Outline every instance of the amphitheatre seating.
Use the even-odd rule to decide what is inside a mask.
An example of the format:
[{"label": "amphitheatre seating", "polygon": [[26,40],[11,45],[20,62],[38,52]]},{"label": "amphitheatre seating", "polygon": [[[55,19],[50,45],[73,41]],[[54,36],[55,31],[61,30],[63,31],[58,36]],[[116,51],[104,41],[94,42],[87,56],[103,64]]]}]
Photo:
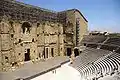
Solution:
[{"label": "amphitheatre seating", "polygon": [[[101,79],[106,80],[102,78],[108,76],[112,76],[118,73],[119,73],[119,77],[120,75],[120,38],[107,37],[103,35],[88,35],[90,36],[85,36],[82,41],[81,43],[83,44],[87,44],[86,47],[87,48],[83,51],[82,52],[74,61],[71,65],[73,67],[79,71],[81,76],[81,80],[103,80]],[[113,79],[111,80],[117,79],[112,77]]]},{"label": "amphitheatre seating", "polygon": [[117,49],[117,46],[110,45],[104,44],[102,45],[101,45],[100,49],[102,49],[112,51]]},{"label": "amphitheatre seating", "polygon": [[87,44],[87,47],[93,48],[97,48],[98,45],[96,44]]},{"label": "amphitheatre seating", "polygon": [[103,35],[85,35],[82,41],[80,42],[83,43],[101,43],[107,39],[107,37]]},{"label": "amphitheatre seating", "polygon": [[[116,71],[120,72],[119,67],[120,69],[120,53],[113,52],[106,50],[97,49],[89,48],[85,48],[87,49],[83,51],[80,56],[76,58],[76,59],[71,66],[72,66],[78,70],[80,72],[81,76],[81,80],[98,80],[103,78],[104,77],[108,75],[112,76],[113,75],[117,72]],[[120,51],[120,49],[117,50]]]},{"label": "amphitheatre seating", "polygon": [[86,50],[85,50],[81,53],[79,57],[78,56],[72,66],[76,67],[76,69],[77,67],[79,71],[81,69],[84,68],[84,66],[86,66],[90,64],[101,57],[105,56],[105,55],[109,54],[109,51],[96,49],[90,48],[86,48]]},{"label": "amphitheatre seating", "polygon": [[120,38],[111,38],[107,40],[108,41],[104,43],[106,44],[109,44],[116,45],[120,46]]},{"label": "amphitheatre seating", "polygon": [[[95,78],[93,77],[100,78],[102,77],[106,74],[112,75],[116,72],[113,71],[118,70],[118,66],[120,65],[120,54],[116,53],[114,53],[104,59],[100,61],[99,60],[94,62],[94,64],[89,66],[88,68],[84,69],[85,70],[81,72],[85,72],[83,73],[84,75],[85,78],[86,76],[90,79],[91,78]],[[90,73],[93,72],[95,73]]]},{"label": "amphitheatre seating", "polygon": [[107,75],[101,78],[98,79],[101,80],[120,80],[120,72],[116,70],[114,74],[112,75]]}]

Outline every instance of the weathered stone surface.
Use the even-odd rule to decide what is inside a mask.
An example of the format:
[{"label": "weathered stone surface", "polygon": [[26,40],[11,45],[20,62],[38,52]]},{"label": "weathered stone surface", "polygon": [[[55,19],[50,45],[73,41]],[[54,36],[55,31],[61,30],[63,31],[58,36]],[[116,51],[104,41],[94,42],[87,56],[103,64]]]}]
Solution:
[{"label": "weathered stone surface", "polygon": [[[0,67],[0,71],[2,70],[4,71],[11,67],[17,66],[21,65],[19,63],[31,60],[34,62],[40,59],[48,59],[52,57],[61,56],[65,56],[72,53],[74,47],[78,46],[78,45],[81,40],[83,36],[87,31],[87,21],[81,13],[81,12],[75,9],[60,12],[56,12],[41,8],[34,6],[29,5],[13,0],[0,0]],[[78,25],[77,21],[78,23],[79,21],[79,27]]]}]

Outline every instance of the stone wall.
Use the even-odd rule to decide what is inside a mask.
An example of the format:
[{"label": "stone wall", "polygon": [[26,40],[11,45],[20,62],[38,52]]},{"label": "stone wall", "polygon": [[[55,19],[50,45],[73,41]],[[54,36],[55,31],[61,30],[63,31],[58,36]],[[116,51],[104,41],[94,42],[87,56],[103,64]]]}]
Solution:
[{"label": "stone wall", "polygon": [[[18,67],[22,64],[27,61],[31,61],[34,62],[38,61],[42,59],[46,59],[51,58],[58,56],[62,56],[71,55],[73,48],[77,46],[77,41],[81,41],[82,37],[86,32],[87,28],[87,23],[81,14],[77,11],[73,9],[74,10],[69,10],[61,12],[55,12],[45,9],[34,6],[29,5],[19,2],[12,0],[0,0],[0,71],[7,71],[14,67]],[[80,17],[80,28],[79,32],[75,32],[77,31],[76,26],[76,18]]]},{"label": "stone wall", "polygon": [[[62,24],[58,23],[48,22],[35,23],[25,22],[24,21],[19,23],[20,22],[12,21],[12,25],[10,21],[3,21],[1,22],[0,23],[0,32],[1,30],[0,37],[0,51],[1,67],[3,64],[3,68],[1,69],[8,69],[8,66],[11,67],[18,64],[18,63],[26,61],[25,60],[25,54],[26,54],[28,49],[30,49],[29,55],[30,59],[30,60],[35,61],[40,59],[44,59],[51,58],[53,57],[62,55],[63,56],[64,51],[63,51],[64,46],[63,39],[64,39],[63,32],[63,28]],[[48,52],[46,52],[46,50],[48,47]],[[60,50],[60,45],[62,49]]]},{"label": "stone wall", "polygon": [[87,27],[88,23],[87,25],[88,22],[82,14],[81,12],[76,9],[74,9],[66,11],[67,15],[66,13],[67,17],[65,18],[67,18],[66,23],[67,23],[67,27],[68,27],[66,31],[67,33],[69,29],[70,30],[72,30],[68,32],[72,34],[74,35],[70,37],[73,38],[73,43],[74,47],[79,46],[80,43],[83,38],[83,34],[84,36],[87,32],[87,29],[88,25]]},{"label": "stone wall", "polygon": [[57,14],[56,12],[46,9],[35,6],[30,5],[15,1],[16,0],[10,1],[12,0],[0,0],[0,16],[1,20],[3,15],[4,17],[4,15],[9,18],[13,20],[26,21],[32,22],[41,21],[51,21],[56,22],[58,21]]},{"label": "stone wall", "polygon": [[88,29],[87,31],[88,27],[88,23],[83,17],[83,15],[82,17],[79,11],[76,11],[75,15],[76,13],[76,19],[78,19],[79,29],[79,33],[78,31],[79,35],[78,38],[79,36],[79,44],[83,38],[84,35],[87,34]]}]

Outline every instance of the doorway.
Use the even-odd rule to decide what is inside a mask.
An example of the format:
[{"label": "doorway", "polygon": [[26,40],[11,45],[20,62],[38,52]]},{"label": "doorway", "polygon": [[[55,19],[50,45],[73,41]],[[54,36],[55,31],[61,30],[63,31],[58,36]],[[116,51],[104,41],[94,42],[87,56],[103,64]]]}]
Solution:
[{"label": "doorway", "polygon": [[71,56],[72,53],[71,48],[67,48],[67,56]]},{"label": "doorway", "polygon": [[54,48],[51,48],[51,56],[54,57]]},{"label": "doorway", "polygon": [[25,53],[25,60],[23,61],[29,61],[30,59],[30,49],[27,49],[27,53]]},{"label": "doorway", "polygon": [[42,53],[43,58],[45,59],[45,47]]},{"label": "doorway", "polygon": [[74,49],[75,58],[77,56],[79,56],[79,50],[78,49]]},{"label": "doorway", "polygon": [[48,58],[48,48],[46,48],[46,58]]}]

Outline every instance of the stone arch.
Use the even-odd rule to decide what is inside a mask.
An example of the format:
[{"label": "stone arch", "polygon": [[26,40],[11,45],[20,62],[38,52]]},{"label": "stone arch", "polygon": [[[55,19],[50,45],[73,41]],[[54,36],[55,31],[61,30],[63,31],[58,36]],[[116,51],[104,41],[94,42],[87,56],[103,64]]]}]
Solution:
[{"label": "stone arch", "polygon": [[39,21],[37,24],[37,27],[41,26],[40,25]]},{"label": "stone arch", "polygon": [[21,25],[22,31],[23,33],[27,33],[25,32],[30,33],[30,28],[32,27],[30,23],[28,22],[23,22],[22,27]]}]

